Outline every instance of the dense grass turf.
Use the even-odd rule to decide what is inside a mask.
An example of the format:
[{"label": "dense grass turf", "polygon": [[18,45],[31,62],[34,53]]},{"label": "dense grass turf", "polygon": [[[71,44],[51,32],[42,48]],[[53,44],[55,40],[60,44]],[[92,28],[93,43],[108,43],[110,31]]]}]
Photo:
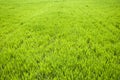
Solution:
[{"label": "dense grass turf", "polygon": [[0,80],[120,80],[120,0],[0,0]]}]

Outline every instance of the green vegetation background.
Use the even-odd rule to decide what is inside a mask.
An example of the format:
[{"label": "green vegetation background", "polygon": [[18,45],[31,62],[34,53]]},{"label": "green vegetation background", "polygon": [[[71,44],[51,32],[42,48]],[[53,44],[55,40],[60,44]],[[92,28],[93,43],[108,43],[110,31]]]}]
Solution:
[{"label": "green vegetation background", "polygon": [[120,0],[0,0],[0,80],[120,80]]}]

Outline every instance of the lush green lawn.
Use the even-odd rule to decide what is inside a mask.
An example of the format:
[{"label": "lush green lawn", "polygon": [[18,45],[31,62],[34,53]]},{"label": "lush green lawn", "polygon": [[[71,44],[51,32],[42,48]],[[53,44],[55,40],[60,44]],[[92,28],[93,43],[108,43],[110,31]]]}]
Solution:
[{"label": "lush green lawn", "polygon": [[0,0],[0,80],[120,80],[120,0]]}]

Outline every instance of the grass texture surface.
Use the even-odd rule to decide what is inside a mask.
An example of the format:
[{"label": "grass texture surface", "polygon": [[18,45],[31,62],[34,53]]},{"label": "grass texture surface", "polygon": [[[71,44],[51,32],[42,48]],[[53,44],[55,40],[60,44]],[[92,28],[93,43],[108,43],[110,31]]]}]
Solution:
[{"label": "grass texture surface", "polygon": [[0,0],[0,80],[120,80],[120,0]]}]

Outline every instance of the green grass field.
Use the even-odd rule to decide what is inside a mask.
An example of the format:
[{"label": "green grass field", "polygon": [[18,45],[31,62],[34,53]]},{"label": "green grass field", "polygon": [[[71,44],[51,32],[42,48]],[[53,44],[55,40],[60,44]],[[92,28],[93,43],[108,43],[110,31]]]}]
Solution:
[{"label": "green grass field", "polygon": [[0,80],[120,80],[120,0],[0,0]]}]

